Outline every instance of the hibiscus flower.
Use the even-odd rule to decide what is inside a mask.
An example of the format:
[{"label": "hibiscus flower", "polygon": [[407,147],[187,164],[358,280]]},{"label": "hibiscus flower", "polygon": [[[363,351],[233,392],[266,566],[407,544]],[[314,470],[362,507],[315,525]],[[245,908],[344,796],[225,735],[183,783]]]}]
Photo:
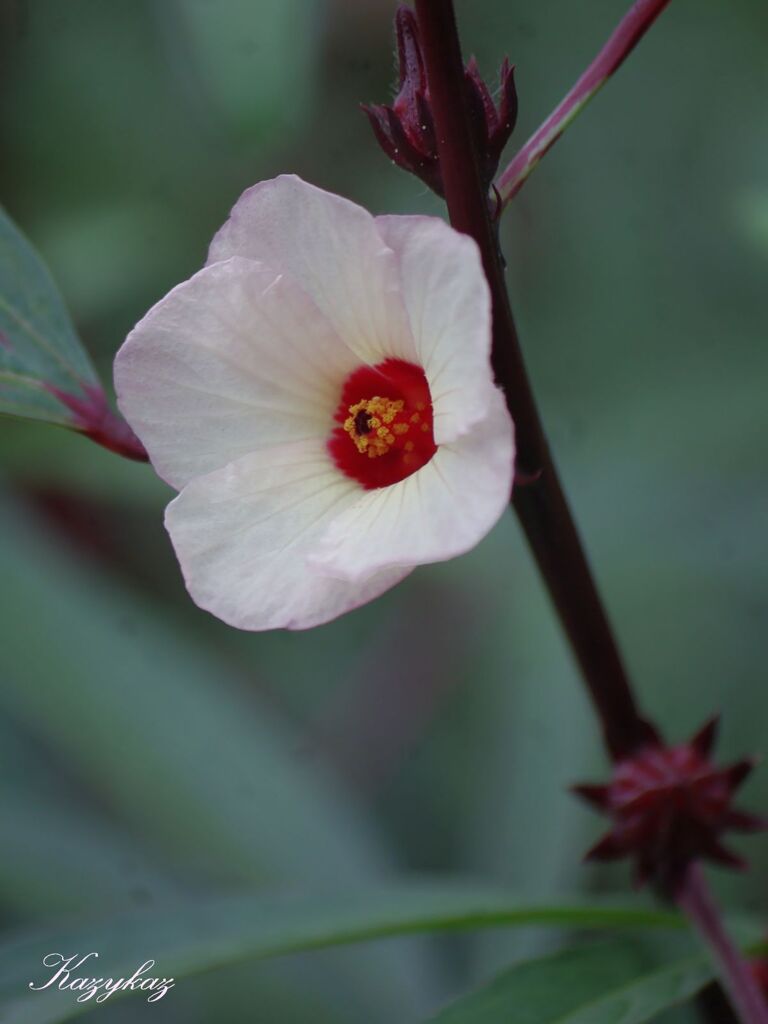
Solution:
[{"label": "hibiscus flower", "polygon": [[490,299],[476,245],[435,217],[371,215],[361,207],[288,175],[247,189],[212,242],[206,266],[156,304],[130,334],[116,357],[115,377],[120,409],[146,448],[156,472],[180,493],[167,508],[166,525],[194,602],[233,626],[245,629],[304,628],[323,623],[382,594],[419,565],[448,559],[474,547],[499,519],[511,495],[514,454],[512,423],[490,368]]}]

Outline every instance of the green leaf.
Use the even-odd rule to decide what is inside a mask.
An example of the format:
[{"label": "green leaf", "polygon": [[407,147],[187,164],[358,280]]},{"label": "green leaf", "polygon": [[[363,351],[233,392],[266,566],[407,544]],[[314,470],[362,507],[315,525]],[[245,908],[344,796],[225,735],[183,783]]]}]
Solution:
[{"label": "green leaf", "polygon": [[[190,607],[187,616],[172,616],[162,604],[131,593],[56,546],[24,508],[0,500],[0,575],[6,595],[0,656],[0,708],[22,733],[28,733],[77,786],[84,803],[104,808],[123,835],[139,838],[147,853],[172,866],[172,877],[200,888],[281,885],[328,891],[373,885],[393,871],[394,859],[359,803],[338,780],[319,753],[302,758],[295,729],[263,697],[257,676],[199,642],[201,613]],[[429,967],[416,950],[390,946],[381,950],[349,950],[325,967],[337,990],[365,1002],[363,1015],[374,1024],[391,1019],[418,1019],[434,1001]],[[69,884],[65,874],[54,872],[50,883]]]},{"label": "green leaf", "polygon": [[459,1000],[430,1020],[437,1024],[642,1024],[667,1009],[688,1000],[713,979],[713,970],[705,956],[687,957],[662,968],[646,966],[641,949],[627,942],[592,944],[562,951],[548,957],[516,965],[482,988]]},{"label": "green leaf", "polygon": [[19,792],[0,783],[0,819],[3,823],[3,855],[0,859],[0,895],[3,907],[22,915],[46,918],[71,912],[102,914],[134,904],[137,898],[156,902],[159,898],[177,897],[181,887],[172,879],[164,876],[135,839],[72,801],[57,802],[26,790]]},{"label": "green leaf", "polygon": [[57,398],[52,388],[80,398],[84,388],[101,390],[94,369],[75,331],[60,295],[48,271],[38,255],[0,207],[0,412],[68,426],[73,425],[73,414]]},{"label": "green leaf", "polygon": [[[148,599],[139,600],[55,548],[44,532],[24,523],[10,501],[0,501],[0,577],[11,599],[3,610],[4,641],[0,648],[0,705],[50,748],[98,801],[111,807],[134,834],[151,836],[157,846],[207,877],[233,884],[292,879],[319,885],[366,883],[389,862],[365,816],[318,758],[306,765],[295,754],[297,733],[262,700],[256,688],[243,686],[237,671],[187,635],[179,642],[177,621]],[[46,635],[45,645],[34,639]]]},{"label": "green leaf", "polygon": [[251,891],[147,910],[127,912],[97,923],[77,923],[13,939],[0,946],[0,1018],[6,1024],[52,1024],[94,1007],[92,1002],[78,1004],[71,993],[47,990],[30,994],[27,986],[31,980],[40,985],[49,975],[42,966],[42,957],[53,951],[97,951],[100,955],[98,975],[127,976],[150,956],[163,976],[179,978],[246,959],[265,958],[397,935],[496,926],[519,926],[545,923],[580,928],[628,927],[683,928],[681,916],[663,910],[583,904],[549,906],[528,902],[502,889],[445,883],[414,882],[391,885],[374,890],[352,890],[342,895],[306,898],[265,896]]}]

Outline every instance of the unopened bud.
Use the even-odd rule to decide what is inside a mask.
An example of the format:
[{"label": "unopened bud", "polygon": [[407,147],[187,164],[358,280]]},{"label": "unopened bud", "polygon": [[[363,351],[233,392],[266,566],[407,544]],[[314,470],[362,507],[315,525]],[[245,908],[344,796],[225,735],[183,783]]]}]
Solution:
[{"label": "unopened bud", "polygon": [[[399,73],[399,90],[392,105],[363,105],[380,146],[394,163],[418,177],[441,197],[444,193],[426,71],[422,53],[416,16],[410,8],[401,5],[396,12],[395,20]],[[465,77],[469,114],[473,127],[484,187],[490,188],[504,147],[515,127],[518,105],[513,69],[505,57],[500,73],[498,106],[480,75],[476,62],[473,57],[466,66]]]}]

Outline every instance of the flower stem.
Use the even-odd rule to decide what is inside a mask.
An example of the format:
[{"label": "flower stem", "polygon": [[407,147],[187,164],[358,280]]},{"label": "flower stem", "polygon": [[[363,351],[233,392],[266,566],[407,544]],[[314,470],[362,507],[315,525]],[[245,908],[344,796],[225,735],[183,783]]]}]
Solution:
[{"label": "flower stem", "polygon": [[596,57],[562,101],[519,151],[500,176],[496,184],[502,208],[515,196],[543,156],[559,138],[564,131],[624,61],[670,0],[638,0],[632,6]]},{"label": "flower stem", "polygon": [[513,504],[583,674],[599,716],[608,749],[615,759],[627,756],[655,737],[655,731],[641,716],[552,459],[528,379],[505,286],[504,272],[481,178],[466,102],[462,60],[452,3],[447,0],[415,0],[428,79],[447,206],[453,227],[473,237],[479,246],[492,295],[493,313],[493,365],[498,383],[502,386],[517,430],[518,472],[532,481],[514,489]]},{"label": "flower stem", "polygon": [[[513,503],[585,679],[603,728],[606,744],[614,760],[625,757],[656,737],[656,730],[641,716],[551,456],[526,372],[505,285],[503,267],[481,177],[467,109],[460,44],[451,0],[415,0],[437,137],[439,157],[449,215],[454,228],[472,236],[479,246],[491,291],[493,308],[493,366],[498,381],[503,388],[517,429],[519,469],[531,482],[514,490]],[[768,1024],[765,1008],[747,967],[728,938],[697,866],[692,867],[678,896],[679,905],[689,914],[716,954],[726,984],[744,1024]],[[635,9],[653,6],[642,2]]]},{"label": "flower stem", "polygon": [[685,880],[677,895],[677,903],[693,922],[710,951],[718,967],[721,980],[735,1007],[743,1024],[768,1024],[768,1005],[751,971],[725,930],[717,907],[699,864],[694,864],[689,869]]},{"label": "flower stem", "polygon": [[103,447],[130,460],[148,462],[148,455],[143,445],[125,420],[111,408],[104,391],[100,386],[82,383],[80,387],[81,394],[73,394],[49,384],[45,386],[73,416],[69,427],[83,434]]}]

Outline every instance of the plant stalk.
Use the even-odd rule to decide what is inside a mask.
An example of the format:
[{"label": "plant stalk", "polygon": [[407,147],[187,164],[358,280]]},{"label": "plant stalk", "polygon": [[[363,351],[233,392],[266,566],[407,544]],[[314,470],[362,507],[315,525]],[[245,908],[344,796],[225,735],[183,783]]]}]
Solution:
[{"label": "plant stalk", "polygon": [[596,57],[569,92],[511,161],[496,182],[502,209],[516,195],[538,163],[571,123],[624,61],[671,0],[638,0],[632,6]]},{"label": "plant stalk", "polygon": [[677,895],[677,903],[693,923],[711,953],[716,964],[721,981],[731,1000],[743,1024],[768,1024],[768,1005],[751,970],[725,930],[720,914],[700,866],[694,863],[689,869],[686,877]]},{"label": "plant stalk", "polygon": [[[655,729],[641,716],[548,447],[528,378],[507,293],[502,262],[481,177],[465,92],[463,65],[452,0],[415,0],[448,212],[454,228],[471,236],[478,243],[492,296],[493,326],[492,362],[498,383],[503,387],[517,431],[519,472],[531,482],[514,489],[513,504],[578,662],[600,720],[608,749],[615,761],[624,758],[658,737]],[[728,938],[699,869],[694,864],[677,899],[707,941],[721,966],[725,983],[744,1024],[768,1024],[764,1003],[746,964]]]},{"label": "plant stalk", "polygon": [[425,61],[447,205],[452,225],[477,241],[492,295],[493,323],[492,363],[498,384],[503,388],[516,429],[518,474],[532,481],[515,488],[512,501],[597,709],[608,749],[615,759],[625,758],[655,738],[655,731],[641,715],[632,693],[627,674],[552,459],[528,379],[507,294],[498,243],[482,185],[466,101],[462,61],[452,4],[446,0],[415,0]]}]

